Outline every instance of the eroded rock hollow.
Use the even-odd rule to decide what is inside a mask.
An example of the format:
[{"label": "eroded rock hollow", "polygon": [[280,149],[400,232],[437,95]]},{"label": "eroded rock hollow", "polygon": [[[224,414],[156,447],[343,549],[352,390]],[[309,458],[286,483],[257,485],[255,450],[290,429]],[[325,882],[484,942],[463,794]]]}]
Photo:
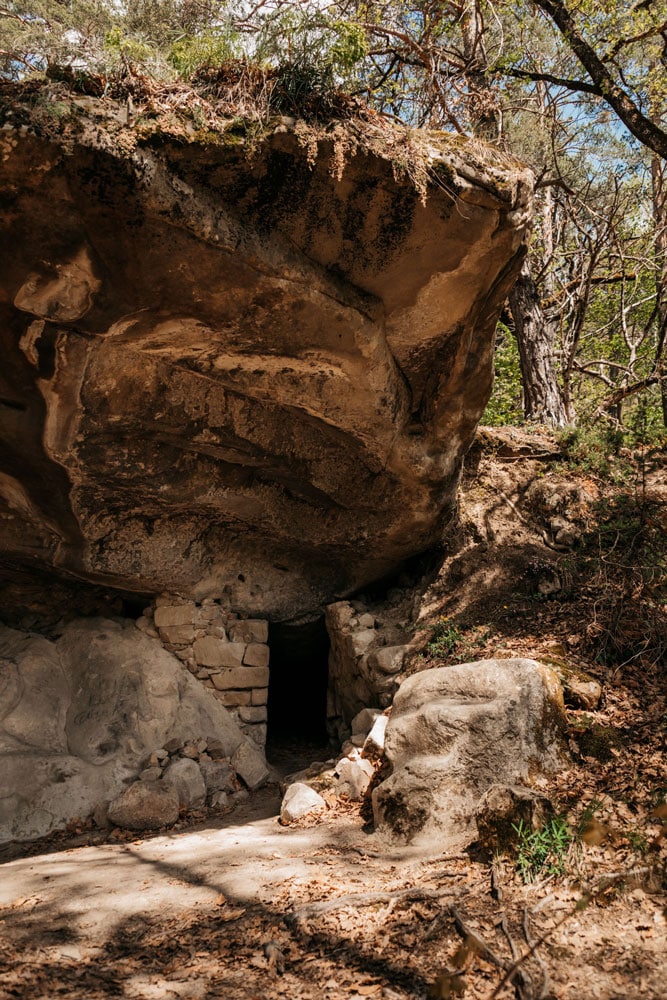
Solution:
[{"label": "eroded rock hollow", "polygon": [[323,131],[305,141],[299,125],[278,118],[249,144],[232,131],[216,134],[129,119],[116,104],[62,93],[52,114],[47,93],[8,90],[1,94],[0,193],[3,202],[0,324],[3,364],[0,370],[0,546],[6,568],[55,573],[145,595],[166,590],[199,600],[210,596],[271,619],[293,619],[383,576],[437,542],[452,506],[461,461],[490,392],[493,331],[500,308],[521,263],[530,216],[532,178],[521,166],[476,144],[437,135],[421,143],[430,181],[423,198],[401,168],[403,133],[377,125],[371,150],[357,144],[341,169],[338,146]]}]

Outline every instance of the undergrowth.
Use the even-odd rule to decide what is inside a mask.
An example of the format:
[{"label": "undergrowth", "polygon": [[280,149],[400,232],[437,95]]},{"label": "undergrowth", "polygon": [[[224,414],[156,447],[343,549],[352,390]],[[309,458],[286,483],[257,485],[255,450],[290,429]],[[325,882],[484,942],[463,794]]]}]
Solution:
[{"label": "undergrowth", "polygon": [[532,883],[539,877],[560,876],[566,872],[568,853],[574,837],[565,819],[560,816],[552,817],[540,830],[534,830],[521,819],[513,828],[517,836],[516,868],[525,884]]}]

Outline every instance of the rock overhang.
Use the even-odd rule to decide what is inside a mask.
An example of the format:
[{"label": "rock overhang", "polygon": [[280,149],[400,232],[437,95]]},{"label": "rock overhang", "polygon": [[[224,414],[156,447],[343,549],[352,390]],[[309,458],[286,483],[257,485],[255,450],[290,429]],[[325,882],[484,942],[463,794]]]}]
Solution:
[{"label": "rock overhang", "polygon": [[[525,251],[533,182],[526,168],[474,141],[419,135],[377,123],[368,124],[366,146],[349,122],[330,133],[277,119],[249,143],[171,127],[168,121],[149,129],[141,117],[126,123],[117,104],[69,95],[63,117],[48,116],[47,92],[2,102],[2,195],[5,211],[0,335],[6,360],[1,396],[2,446],[0,549],[12,563],[143,593],[171,590],[198,598],[213,595],[245,610],[283,619],[306,613],[396,569],[407,558],[436,544],[453,504],[459,467],[491,389],[493,332],[497,316]],[[421,191],[399,167],[411,158],[422,168]],[[341,136],[347,135],[346,163],[341,162]]]}]

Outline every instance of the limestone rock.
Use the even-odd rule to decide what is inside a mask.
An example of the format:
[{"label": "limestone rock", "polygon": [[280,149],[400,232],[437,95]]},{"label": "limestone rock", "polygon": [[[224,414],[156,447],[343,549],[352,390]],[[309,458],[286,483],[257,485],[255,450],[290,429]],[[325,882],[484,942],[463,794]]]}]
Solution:
[{"label": "limestone rock", "polygon": [[161,782],[150,782],[138,781],[131,785],[109,804],[107,814],[110,821],[117,826],[134,830],[152,830],[173,824],[179,817],[179,802],[177,790]]},{"label": "limestone rock", "polygon": [[257,747],[245,741],[238,749],[231,758],[231,765],[236,773],[242,780],[251,792],[266,783],[270,775],[263,752]]},{"label": "limestone rock", "polygon": [[488,854],[510,850],[517,844],[518,835],[515,828],[522,824],[525,829],[532,831],[540,830],[553,814],[553,807],[548,798],[531,789],[520,786],[494,784],[485,792],[476,808],[475,816],[481,848]]},{"label": "limestone rock", "polygon": [[363,745],[364,755],[371,757],[379,757],[384,751],[386,735],[386,731],[389,719],[387,715],[378,715]]},{"label": "limestone rock", "polygon": [[178,796],[179,807],[189,809],[196,809],[204,804],[206,796],[206,785],[198,764],[194,760],[184,757],[173,761],[164,771],[162,782],[174,788]]},{"label": "limestone rock", "polygon": [[208,749],[228,758],[246,742],[254,756],[258,751],[250,744],[228,712],[162,647],[135,627],[131,620],[84,619],[68,623],[57,643],[0,626],[0,841],[33,839],[65,825],[70,818],[88,816],[100,801],[107,801],[120,794],[126,780],[138,776],[158,748],[177,751],[190,739],[211,733],[214,746]]},{"label": "limestone rock", "polygon": [[373,669],[379,671],[384,674],[393,675],[399,672],[402,668],[405,652],[405,646],[388,646],[374,651],[369,654],[369,666]]},{"label": "limestone rock", "polygon": [[353,734],[360,734],[365,738],[371,730],[376,720],[381,714],[378,709],[364,708],[352,719],[351,726],[351,730]]},{"label": "limestone rock", "polygon": [[231,626],[230,633],[231,642],[267,644],[268,640],[268,622],[261,620],[249,620],[251,619],[238,622]]},{"label": "limestone rock", "polygon": [[576,708],[594,711],[598,708],[602,695],[602,687],[595,679],[588,676],[570,672],[563,677],[563,684],[566,703]]},{"label": "limestone rock", "polygon": [[237,790],[237,787],[234,776],[234,771],[228,763],[221,761],[209,761],[201,760],[199,766],[205,783],[207,795],[212,796],[219,792],[233,792]]},{"label": "limestone rock", "polygon": [[533,176],[525,167],[478,141],[434,133],[422,139],[430,179],[424,197],[396,168],[395,149],[406,141],[406,130],[386,124],[387,144],[350,157],[340,177],[329,136],[306,149],[295,126],[253,130],[253,157],[243,143],[185,130],[175,137],[155,119],[156,141],[146,138],[143,115],[120,125],[121,108],[109,98],[85,103],[59,86],[59,102],[78,101],[75,115],[47,116],[51,83],[39,94],[35,82],[5,86],[0,97],[0,197],[9,207],[0,228],[0,327],[3,331],[3,396],[16,414],[4,443],[7,469],[0,484],[0,553],[31,576],[37,567],[137,594],[176,590],[187,599],[227,597],[245,611],[287,620],[382,577],[440,540],[443,520],[453,507],[460,466],[490,393],[495,323],[525,253],[531,210]]},{"label": "limestone rock", "polygon": [[324,799],[313,789],[309,785],[299,782],[290,785],[285,793],[281,806],[280,822],[285,825],[295,822],[307,815],[324,810],[326,806]]},{"label": "limestone rock", "polygon": [[372,765],[366,760],[342,760],[337,768],[339,775],[337,790],[338,794],[344,795],[354,801],[361,801],[371,782],[374,772]]},{"label": "limestone rock", "polygon": [[565,729],[562,689],[554,672],[531,659],[485,660],[484,661],[424,671],[406,679],[396,695],[386,733],[385,753],[394,768],[391,776],[373,791],[373,803],[376,828],[403,842],[427,843],[433,839],[445,845],[471,839],[475,834],[475,810],[480,797],[494,783],[518,784],[538,774],[556,770],[564,760],[563,736]]},{"label": "limestone rock", "polygon": [[196,640],[193,645],[194,655],[197,663],[203,666],[218,668],[240,666],[243,662],[243,657],[245,650],[245,644],[232,643],[210,636],[205,636]]}]

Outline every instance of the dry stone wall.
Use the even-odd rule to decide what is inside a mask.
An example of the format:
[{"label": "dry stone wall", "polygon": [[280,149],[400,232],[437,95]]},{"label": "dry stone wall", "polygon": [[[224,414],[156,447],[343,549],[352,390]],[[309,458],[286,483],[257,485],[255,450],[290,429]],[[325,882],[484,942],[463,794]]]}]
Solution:
[{"label": "dry stone wall", "polygon": [[409,635],[404,624],[379,616],[359,601],[339,601],[326,608],[326,623],[331,643],[329,662],[329,683],[327,712],[330,731],[342,739],[350,734],[352,721],[364,708],[385,708],[390,705],[394,694],[398,687]]},{"label": "dry stone wall", "polygon": [[175,655],[184,665],[237,720],[242,731],[262,747],[266,743],[269,671],[268,622],[261,619],[245,619],[211,599],[205,599],[200,604],[175,595],[163,594],[143,614],[136,622],[138,628],[146,634],[160,641],[165,649]]}]

